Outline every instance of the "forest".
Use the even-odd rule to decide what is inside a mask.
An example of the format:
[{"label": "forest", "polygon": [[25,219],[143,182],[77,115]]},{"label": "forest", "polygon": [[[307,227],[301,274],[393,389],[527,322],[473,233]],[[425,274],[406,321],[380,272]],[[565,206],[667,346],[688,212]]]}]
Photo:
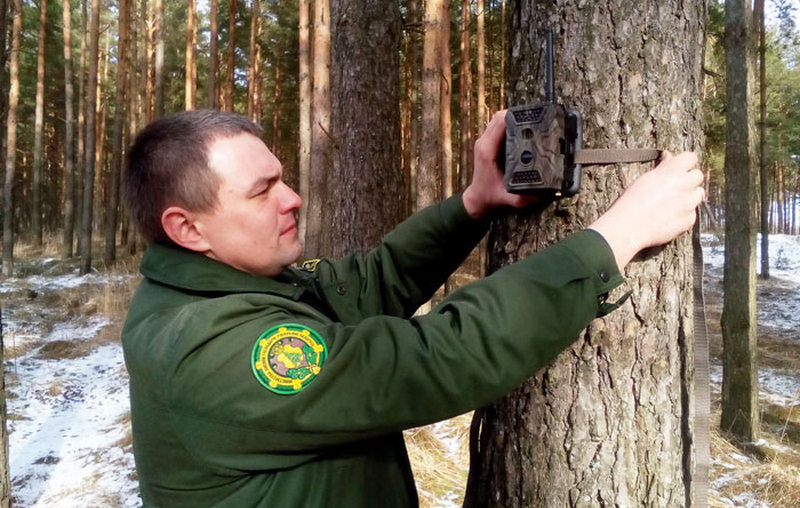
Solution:
[{"label": "forest", "polygon": [[[284,178],[305,201],[297,221],[305,258],[333,257],[370,248],[392,227],[412,213],[462,190],[471,179],[473,144],[496,111],[544,99],[544,33],[555,27],[555,87],[558,101],[583,112],[585,146],[596,148],[653,148],[700,153],[707,194],[699,220],[705,251],[724,250],[717,281],[708,289],[712,366],[712,453],[718,454],[723,433],[726,446],[751,451],[770,415],[759,404],[757,339],[764,327],[754,302],[782,282],[781,261],[786,239],[800,234],[800,39],[797,2],[790,0],[538,2],[534,0],[67,0],[0,0],[0,174],[2,178],[2,283],[33,275],[31,259],[59,259],[83,275],[129,270],[146,247],[121,202],[120,190],[127,149],[138,131],[154,119],[177,111],[207,108],[238,112],[262,126],[264,142],[283,164]],[[608,504],[699,506],[710,479],[695,473],[696,424],[694,417],[693,337],[698,326],[684,318],[692,313],[692,239],[685,238],[627,269],[632,302],[589,328],[571,351],[506,398],[476,413],[480,446],[470,464],[467,506],[587,506]],[[487,238],[441,292],[505,266],[587,225],[649,164],[586,166],[580,194],[495,220]],[[787,344],[800,367],[796,333],[767,344]],[[523,458],[508,458],[509,434],[520,438]],[[789,412],[782,423],[800,439],[800,421]],[[784,492],[777,506],[791,506],[798,498]],[[585,418],[588,408],[604,407],[602,418]],[[14,302],[0,289],[13,321]],[[548,464],[530,475],[523,464]],[[550,408],[550,414],[535,414],[534,406]],[[663,450],[656,459],[647,447]],[[774,271],[779,282],[765,282]]]}]

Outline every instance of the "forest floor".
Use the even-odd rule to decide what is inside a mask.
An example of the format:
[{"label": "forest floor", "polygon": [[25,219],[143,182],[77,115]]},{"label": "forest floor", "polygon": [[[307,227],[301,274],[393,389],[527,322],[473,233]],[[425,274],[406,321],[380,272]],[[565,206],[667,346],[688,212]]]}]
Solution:
[{"label": "forest floor", "polygon": [[[20,248],[17,278],[0,279],[10,449],[10,466],[14,507],[131,507],[140,505],[132,452],[126,374],[118,335],[128,302],[138,282],[136,257],[126,257],[112,270],[99,269],[87,277],[77,277],[77,261],[57,261],[52,247],[43,254]],[[774,239],[774,278],[758,282],[759,314],[759,377],[761,387],[762,437],[755,443],[737,444],[716,429],[712,434],[711,506],[800,507],[800,332],[800,279],[800,245],[800,236]],[[405,432],[423,508],[450,508],[460,506],[468,468],[468,437],[471,414]],[[720,246],[707,237],[705,285],[709,328],[712,342],[712,424],[718,430],[721,369],[721,336],[719,326],[722,304],[722,278]]]}]

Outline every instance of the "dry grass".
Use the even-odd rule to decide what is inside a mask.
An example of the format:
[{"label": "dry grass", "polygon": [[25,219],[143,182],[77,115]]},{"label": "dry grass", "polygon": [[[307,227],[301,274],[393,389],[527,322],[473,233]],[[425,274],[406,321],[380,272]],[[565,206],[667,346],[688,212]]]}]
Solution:
[{"label": "dry grass", "polygon": [[450,501],[451,506],[461,506],[467,478],[469,459],[469,430],[472,412],[440,423],[406,431],[405,436],[408,450],[418,489],[421,508],[448,506],[442,502]]}]

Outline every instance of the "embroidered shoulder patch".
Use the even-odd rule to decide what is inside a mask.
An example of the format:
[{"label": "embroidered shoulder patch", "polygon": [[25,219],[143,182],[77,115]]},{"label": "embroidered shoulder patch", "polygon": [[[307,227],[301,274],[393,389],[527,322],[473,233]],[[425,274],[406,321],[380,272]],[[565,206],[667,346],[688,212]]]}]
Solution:
[{"label": "embroidered shoulder patch", "polygon": [[263,386],[276,393],[284,395],[294,394],[302,390],[317,377],[327,356],[327,347],[321,336],[315,331],[302,325],[294,324],[283,324],[271,328],[262,334],[256,342],[252,352],[251,365],[256,378]]},{"label": "embroidered shoulder patch", "polygon": [[320,259],[310,259],[305,261],[301,264],[301,265],[300,269],[311,272],[315,271],[319,262],[320,262]]}]

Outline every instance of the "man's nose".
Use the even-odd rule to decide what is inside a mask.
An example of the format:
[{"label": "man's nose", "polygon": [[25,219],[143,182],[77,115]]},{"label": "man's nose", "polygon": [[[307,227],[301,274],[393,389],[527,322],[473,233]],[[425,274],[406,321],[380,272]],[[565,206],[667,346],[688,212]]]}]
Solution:
[{"label": "man's nose", "polygon": [[283,189],[282,202],[284,211],[291,211],[299,208],[302,204],[302,200],[298,194],[289,186],[282,182]]}]

